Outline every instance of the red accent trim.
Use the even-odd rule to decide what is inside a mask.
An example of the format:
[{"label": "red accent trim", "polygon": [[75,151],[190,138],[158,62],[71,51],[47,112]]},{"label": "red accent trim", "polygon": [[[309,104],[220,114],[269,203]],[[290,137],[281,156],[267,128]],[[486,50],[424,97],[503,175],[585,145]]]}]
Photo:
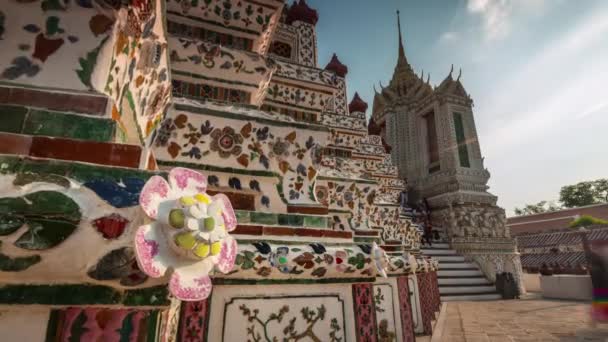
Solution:
[{"label": "red accent trim", "polygon": [[329,63],[326,65],[325,70],[333,71],[337,74],[336,75],[341,77],[345,77],[348,72],[348,70],[347,66],[340,62],[340,61],[335,53],[334,53]]},{"label": "red accent trim", "polygon": [[288,205],[287,208],[287,212],[290,213],[311,214],[309,215],[327,215],[328,213],[328,207],[322,206],[306,206]]},{"label": "red accent trim", "polygon": [[318,20],[318,15],[317,11],[313,9],[308,6],[305,0],[299,0],[298,2],[294,2],[287,11],[286,23],[290,25],[296,21],[301,21],[309,24],[315,26]]},{"label": "red accent trim", "polygon": [[356,342],[376,342],[377,340],[375,308],[374,309],[373,292],[373,285],[370,283],[352,284],[356,334]]},{"label": "red accent trim", "polygon": [[182,301],[181,307],[178,336],[178,341],[185,342],[206,342],[207,338],[209,317],[210,301],[210,296],[207,300],[192,302]]},{"label": "red accent trim", "polygon": [[360,98],[359,93],[355,92],[354,96],[349,105],[349,112],[351,113],[356,112],[360,112],[365,113],[368,107],[368,104]]},{"label": "red accent trim", "polygon": [[32,136],[4,133],[0,133],[0,153],[30,156],[39,158],[43,158],[84,162],[96,164],[116,166],[134,168],[138,168],[141,155],[141,147],[135,145],[119,144],[79,140],[75,140],[63,138],[54,138],[42,136]]},{"label": "red accent trim", "polygon": [[409,295],[408,276],[402,276],[397,278],[398,291],[399,299],[400,311],[400,315],[402,330],[402,340],[405,342],[415,342],[414,328],[410,302]]}]

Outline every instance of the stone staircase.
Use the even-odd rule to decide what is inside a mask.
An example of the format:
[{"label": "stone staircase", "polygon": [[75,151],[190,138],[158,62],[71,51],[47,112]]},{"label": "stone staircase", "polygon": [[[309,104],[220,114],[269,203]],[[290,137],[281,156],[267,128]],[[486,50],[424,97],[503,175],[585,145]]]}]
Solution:
[{"label": "stone staircase", "polygon": [[438,280],[440,293],[442,301],[491,300],[501,299],[501,295],[496,290],[495,286],[487,280],[476,264],[467,261],[446,243],[433,243],[432,247],[426,246],[420,248],[423,254],[437,259],[439,263]]}]

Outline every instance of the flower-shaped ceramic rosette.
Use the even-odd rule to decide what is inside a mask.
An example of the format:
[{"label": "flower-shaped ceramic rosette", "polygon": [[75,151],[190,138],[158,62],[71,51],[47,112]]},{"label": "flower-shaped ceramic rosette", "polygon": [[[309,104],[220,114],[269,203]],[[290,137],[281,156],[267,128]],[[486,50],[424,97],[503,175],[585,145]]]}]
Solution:
[{"label": "flower-shaped ceramic rosette", "polygon": [[139,266],[148,276],[156,278],[162,277],[169,269],[173,270],[169,283],[169,291],[182,301],[196,301],[204,299],[210,295],[212,284],[209,275],[215,271],[226,273],[231,271],[235,262],[237,250],[237,242],[228,233],[236,228],[237,222],[235,214],[229,199],[223,193],[210,196],[205,193],[207,185],[206,177],[195,171],[183,168],[174,168],[168,175],[169,182],[159,176],[154,176],[147,181],[140,195],[140,205],[152,222],[139,228],[135,237],[135,249]]}]

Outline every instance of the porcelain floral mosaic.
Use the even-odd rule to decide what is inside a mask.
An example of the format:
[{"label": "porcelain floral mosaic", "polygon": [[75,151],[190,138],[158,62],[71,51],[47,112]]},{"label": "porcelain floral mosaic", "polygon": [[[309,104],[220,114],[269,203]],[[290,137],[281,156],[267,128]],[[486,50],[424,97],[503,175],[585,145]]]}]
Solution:
[{"label": "porcelain floral mosaic", "polygon": [[169,183],[159,176],[151,177],[142,190],[140,197],[140,205],[152,222],[139,228],[135,238],[135,248],[139,265],[148,276],[156,278],[161,277],[169,270],[173,271],[169,284],[170,292],[180,299],[188,301],[201,300],[208,297],[212,288],[210,276],[215,270],[225,273],[231,271],[235,262],[237,250],[237,241],[228,234],[236,228],[236,218],[230,202],[226,196],[221,194],[210,196],[205,193],[207,182],[205,177],[199,173],[185,168],[175,168],[169,174]]}]

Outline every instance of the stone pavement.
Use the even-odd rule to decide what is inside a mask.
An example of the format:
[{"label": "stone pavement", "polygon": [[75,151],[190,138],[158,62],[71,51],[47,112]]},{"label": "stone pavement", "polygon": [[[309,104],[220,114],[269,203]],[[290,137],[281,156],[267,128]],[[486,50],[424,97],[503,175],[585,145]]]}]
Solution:
[{"label": "stone pavement", "polygon": [[438,330],[443,328],[440,341],[451,342],[514,342],[525,341],[608,342],[608,329],[591,329],[589,314],[590,307],[589,303],[538,299],[474,302],[448,302],[446,316],[442,327],[437,326]]}]

